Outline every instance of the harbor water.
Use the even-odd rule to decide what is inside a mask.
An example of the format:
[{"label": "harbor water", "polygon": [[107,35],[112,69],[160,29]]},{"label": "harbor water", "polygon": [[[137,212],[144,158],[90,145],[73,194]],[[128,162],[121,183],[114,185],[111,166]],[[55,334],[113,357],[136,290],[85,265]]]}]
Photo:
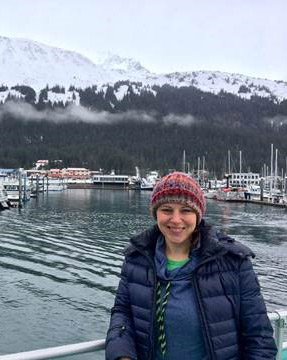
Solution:
[{"label": "harbor water", "polygon": [[[148,212],[149,192],[80,189],[40,195],[38,199],[33,199],[21,209],[11,209],[0,213],[0,265],[1,269],[0,282],[1,291],[0,312],[0,354],[5,354],[104,338],[108,326],[110,309],[113,303],[123,257],[121,252],[128,243],[129,237],[152,225],[153,221]],[[210,201],[208,203],[206,220],[210,223],[253,249],[256,254],[253,264],[258,275],[264,297],[269,311],[287,307],[287,211],[283,209],[250,204],[239,204]],[[73,359],[89,360],[94,359],[104,359],[104,353],[75,355]]]}]

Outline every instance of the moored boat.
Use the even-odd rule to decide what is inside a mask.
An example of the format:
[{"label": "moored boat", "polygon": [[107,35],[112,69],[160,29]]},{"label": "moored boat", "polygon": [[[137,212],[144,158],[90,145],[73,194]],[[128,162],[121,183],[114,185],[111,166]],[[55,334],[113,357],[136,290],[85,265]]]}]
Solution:
[{"label": "moored boat", "polygon": [[13,202],[19,202],[21,195],[21,201],[25,201],[30,200],[31,194],[31,188],[30,184],[26,183],[20,186],[19,181],[18,179],[5,179],[2,184],[7,194],[8,201]]},{"label": "moored boat", "polygon": [[62,191],[67,189],[67,181],[64,179],[52,179],[48,178],[47,183],[47,187],[48,191]]},{"label": "moored boat", "polygon": [[5,190],[2,183],[0,183],[0,210],[4,210],[9,208],[9,202],[6,191]]},{"label": "moored boat", "polygon": [[244,190],[241,188],[223,188],[225,189],[220,189],[213,191],[210,192],[206,194],[206,197],[212,199],[220,201],[233,201],[244,200],[245,198]]}]

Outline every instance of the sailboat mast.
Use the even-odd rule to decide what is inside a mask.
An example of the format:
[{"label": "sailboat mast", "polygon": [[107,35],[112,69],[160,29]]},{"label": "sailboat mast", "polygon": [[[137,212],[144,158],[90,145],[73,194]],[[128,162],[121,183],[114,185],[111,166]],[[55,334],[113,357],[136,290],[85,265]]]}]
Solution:
[{"label": "sailboat mast", "polygon": [[242,153],[240,149],[239,154],[239,165],[240,181],[240,187],[242,187],[242,175],[241,177],[242,169]]},{"label": "sailboat mast", "polygon": [[274,189],[278,188],[277,187],[277,182],[278,170],[277,166],[278,156],[278,149],[276,149],[275,152],[275,164],[274,179]]},{"label": "sailboat mast", "polygon": [[182,170],[185,174],[186,170],[186,154],[184,149],[183,151],[183,159],[182,166]]},{"label": "sailboat mast", "polygon": [[202,161],[202,176],[203,186],[205,186],[205,156],[203,156]]},{"label": "sailboat mast", "polygon": [[272,180],[273,174],[273,155],[274,157],[273,152],[273,144],[271,144],[271,162],[270,166],[271,164],[270,169],[270,196],[272,193],[272,186],[273,180],[272,182],[273,178]]}]

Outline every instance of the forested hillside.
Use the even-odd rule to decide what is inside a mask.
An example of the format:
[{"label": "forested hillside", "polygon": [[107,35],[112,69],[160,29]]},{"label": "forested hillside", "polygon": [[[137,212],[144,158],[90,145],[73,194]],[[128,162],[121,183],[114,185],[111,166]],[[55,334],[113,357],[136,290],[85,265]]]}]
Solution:
[{"label": "forested hillside", "polygon": [[[163,171],[174,168],[180,168],[183,149],[192,168],[197,166],[197,157],[205,156],[206,165],[211,172],[221,175],[226,169],[227,149],[232,151],[234,170],[238,169],[237,153],[241,149],[243,153],[243,170],[260,171],[264,163],[270,164],[270,143],[279,149],[279,169],[286,166],[287,148],[287,100],[277,103],[268,98],[253,97],[248,100],[223,92],[218,95],[203,92],[193,87],[176,88],[171,86],[155,87],[150,91],[134,92],[131,88],[119,101],[115,96],[116,87],[120,84],[107,88],[106,92],[97,92],[95,87],[76,91],[79,95],[78,106],[75,105],[76,95],[68,102],[51,102],[48,97],[49,88],[43,89],[38,100],[32,88],[18,86],[17,90],[24,94],[21,100],[10,95],[0,107],[0,167],[31,167],[37,159],[63,160],[63,166],[84,166],[93,169],[103,168],[107,171],[114,169],[119,172],[133,172],[136,165],[143,169],[158,169]],[[60,93],[66,90],[56,86],[52,91]],[[70,88],[71,93],[77,89]]]}]

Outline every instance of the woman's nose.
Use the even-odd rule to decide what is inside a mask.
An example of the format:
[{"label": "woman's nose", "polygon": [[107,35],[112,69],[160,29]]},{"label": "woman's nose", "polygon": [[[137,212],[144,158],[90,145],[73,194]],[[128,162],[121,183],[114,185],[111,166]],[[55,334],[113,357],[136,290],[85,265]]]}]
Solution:
[{"label": "woman's nose", "polygon": [[178,211],[174,211],[172,214],[171,218],[170,220],[175,223],[180,222],[181,220],[180,212]]}]

